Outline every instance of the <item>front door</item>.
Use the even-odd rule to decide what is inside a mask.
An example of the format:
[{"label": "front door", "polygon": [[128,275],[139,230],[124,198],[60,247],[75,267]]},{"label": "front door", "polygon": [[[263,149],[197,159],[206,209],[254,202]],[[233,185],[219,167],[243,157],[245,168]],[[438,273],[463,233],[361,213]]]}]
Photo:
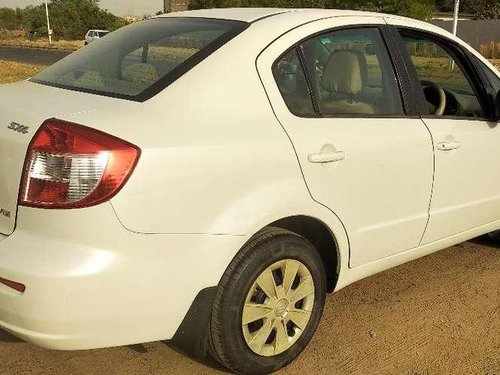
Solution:
[{"label": "front door", "polygon": [[429,108],[429,113],[422,118],[432,134],[434,140],[435,160],[435,179],[430,214],[430,222],[422,243],[426,244],[500,220],[500,126],[487,120],[488,116],[488,109],[478,81],[479,77],[465,55],[459,54],[460,48],[455,42],[412,30],[401,29],[400,32],[422,85]]}]

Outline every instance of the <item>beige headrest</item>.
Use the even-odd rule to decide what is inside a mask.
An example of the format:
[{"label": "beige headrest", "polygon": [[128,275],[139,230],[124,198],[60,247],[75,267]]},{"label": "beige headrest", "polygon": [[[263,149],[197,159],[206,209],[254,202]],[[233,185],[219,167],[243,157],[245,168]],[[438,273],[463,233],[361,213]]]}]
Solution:
[{"label": "beige headrest", "polygon": [[159,80],[159,76],[157,71],[155,67],[149,64],[143,63],[139,63],[126,67],[123,71],[123,79],[127,81],[148,86],[151,86]]},{"label": "beige headrest", "polygon": [[354,52],[348,51],[335,51],[330,57],[325,67],[323,74],[321,83],[323,90],[333,93],[348,95],[357,95],[362,91],[364,82],[363,81],[362,67],[361,66],[359,57]]}]

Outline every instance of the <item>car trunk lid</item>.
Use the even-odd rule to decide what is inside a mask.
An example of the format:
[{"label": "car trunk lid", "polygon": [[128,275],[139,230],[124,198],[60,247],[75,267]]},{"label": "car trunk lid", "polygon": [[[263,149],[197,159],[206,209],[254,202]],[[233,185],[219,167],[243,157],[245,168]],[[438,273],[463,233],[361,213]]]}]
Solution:
[{"label": "car trunk lid", "polygon": [[16,84],[0,86],[0,234],[9,235],[15,230],[17,204],[26,153],[32,138],[43,122],[47,119],[91,110],[95,105],[92,100],[84,100],[91,95],[80,95],[79,99],[74,95],[65,90],[57,89],[28,82],[23,82]]}]

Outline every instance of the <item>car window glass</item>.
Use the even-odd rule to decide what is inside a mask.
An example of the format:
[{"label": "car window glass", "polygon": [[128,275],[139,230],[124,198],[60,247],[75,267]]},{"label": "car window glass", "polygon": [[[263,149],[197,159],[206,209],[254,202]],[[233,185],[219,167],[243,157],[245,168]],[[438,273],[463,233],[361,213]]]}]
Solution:
[{"label": "car window glass", "polygon": [[[124,57],[121,64],[122,77],[127,80],[131,74],[135,77],[133,80],[145,83],[153,83],[159,78],[157,77],[166,75],[184,61],[200,51],[202,44],[192,35],[186,35],[182,38],[172,37],[162,39],[143,46],[128,54]],[[137,68],[141,65],[141,69]]]},{"label": "car window glass", "polygon": [[273,74],[278,85],[280,91],[290,111],[298,116],[311,115],[315,114],[310,94],[308,90],[305,74],[302,68],[296,49],[294,48],[284,55],[273,67]]},{"label": "car window glass", "polygon": [[389,55],[379,31],[375,28],[356,29],[335,31],[315,37],[303,43],[301,47],[304,53],[307,68],[312,80],[313,90],[317,97],[320,112],[325,115],[404,115],[401,96],[396,77]]},{"label": "car window glass", "polygon": [[429,114],[433,114],[436,110],[440,103],[439,94],[436,87],[444,89],[446,96],[446,106],[443,116],[470,117],[477,117],[482,118],[484,115],[480,102],[473,86],[459,63],[450,52],[432,40],[424,36],[407,35],[402,31],[403,40],[412,61],[417,72],[418,77],[421,82],[425,97],[428,104]]},{"label": "car window glass", "polygon": [[203,59],[203,52],[208,51],[219,43],[224,44],[227,36],[235,34],[247,24],[241,22],[211,19],[180,18],[159,18],[135,23],[120,29],[106,36],[99,43],[95,43],[70,55],[32,78],[33,82],[71,89],[127,98],[137,98],[143,94],[148,95],[147,90],[164,79],[166,83],[173,73],[182,75],[181,67],[190,70],[190,62],[196,59],[196,55]]},{"label": "car window glass", "polygon": [[498,75],[496,74],[488,67],[484,63],[480,61],[480,64],[487,77],[495,92],[500,92],[500,79]]}]

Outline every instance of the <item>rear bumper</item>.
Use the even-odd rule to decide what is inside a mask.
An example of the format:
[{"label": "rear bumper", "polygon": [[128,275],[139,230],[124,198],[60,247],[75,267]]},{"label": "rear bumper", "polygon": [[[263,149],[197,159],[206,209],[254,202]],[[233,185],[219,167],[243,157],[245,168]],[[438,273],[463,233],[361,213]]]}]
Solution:
[{"label": "rear bumper", "polygon": [[239,236],[187,235],[148,235],[131,233],[120,225],[110,205],[106,204],[88,209],[63,211],[20,208],[18,215],[18,229],[10,236],[0,240],[0,277],[27,285],[24,294],[0,284],[0,326],[23,340],[48,348],[67,350],[99,348],[170,339],[174,336],[196,296],[203,289],[217,285],[225,269],[246,238]]}]

